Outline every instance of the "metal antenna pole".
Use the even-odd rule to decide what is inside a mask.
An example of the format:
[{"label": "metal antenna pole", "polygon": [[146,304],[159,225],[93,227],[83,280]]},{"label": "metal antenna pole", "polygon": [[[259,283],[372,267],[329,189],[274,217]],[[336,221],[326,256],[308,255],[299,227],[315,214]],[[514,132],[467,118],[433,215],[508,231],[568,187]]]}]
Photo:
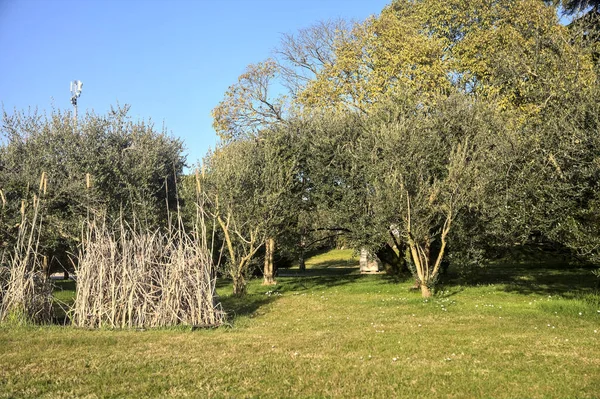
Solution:
[{"label": "metal antenna pole", "polygon": [[77,100],[76,97],[74,103],[73,101],[74,111],[74,120],[75,124],[77,124],[78,116]]},{"label": "metal antenna pole", "polygon": [[71,102],[74,108],[74,121],[75,129],[77,129],[78,115],[78,110],[77,106],[78,98],[80,97],[82,89],[83,84],[82,82],[78,80],[73,80],[70,85],[71,97]]}]

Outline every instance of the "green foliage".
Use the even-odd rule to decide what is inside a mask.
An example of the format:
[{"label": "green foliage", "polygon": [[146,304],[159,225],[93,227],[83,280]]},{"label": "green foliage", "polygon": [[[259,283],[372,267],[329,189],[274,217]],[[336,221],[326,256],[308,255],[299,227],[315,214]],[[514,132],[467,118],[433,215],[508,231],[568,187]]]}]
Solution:
[{"label": "green foliage", "polygon": [[285,235],[295,223],[294,200],[295,187],[297,183],[297,161],[289,137],[281,127],[262,130],[257,138],[248,138],[231,141],[222,145],[205,159],[206,178],[203,182],[203,189],[212,203],[212,212],[219,225],[225,247],[228,272],[233,279],[237,294],[243,295],[245,282],[252,270],[253,259],[267,238],[273,238]]},{"label": "green foliage", "polygon": [[[314,242],[339,232],[350,245],[401,258],[406,247],[413,247],[413,266],[432,264],[431,276],[426,265],[419,279],[429,284],[436,279],[447,251],[453,263],[478,267],[485,259],[517,245],[530,244],[569,248],[585,259],[596,261],[598,251],[597,178],[598,101],[597,41],[590,36],[590,25],[572,23],[569,29],[558,22],[557,5],[537,0],[510,0],[495,2],[454,0],[448,2],[395,0],[380,15],[350,26],[339,22],[322,23],[283,38],[279,61],[251,67],[216,110],[214,122],[237,138],[240,125],[226,127],[222,121],[235,121],[253,131],[253,137],[262,139],[258,132],[277,126],[290,138],[280,143],[302,154],[296,155],[295,214],[283,213],[297,232],[292,242]],[[269,107],[265,91],[280,74],[291,95],[290,113],[257,112],[249,103]],[[251,110],[258,119],[244,122],[237,109]],[[223,107],[235,98],[240,108]]]},{"label": "green foliage", "polygon": [[4,199],[0,215],[0,243],[6,250],[16,238],[16,221],[22,203],[30,203],[42,172],[46,175],[43,231],[41,235],[40,247],[44,255],[65,267],[70,267],[66,252],[74,253],[81,234],[81,220],[91,214],[108,216],[114,220],[121,214],[131,222],[150,227],[157,227],[166,223],[167,209],[175,207],[177,177],[181,175],[184,162],[182,142],[162,132],[157,132],[151,123],[132,121],[127,115],[128,107],[115,109],[103,116],[88,114],[75,125],[70,114],[56,111],[49,116],[23,112],[4,113],[1,135],[0,158],[0,187]]}]

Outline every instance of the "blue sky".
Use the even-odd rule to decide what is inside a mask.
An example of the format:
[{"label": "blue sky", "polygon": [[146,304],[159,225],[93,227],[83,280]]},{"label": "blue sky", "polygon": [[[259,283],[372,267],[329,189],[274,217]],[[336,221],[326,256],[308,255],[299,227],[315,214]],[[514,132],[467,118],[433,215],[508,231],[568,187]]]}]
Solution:
[{"label": "blue sky", "polygon": [[186,145],[190,166],[200,159],[217,140],[211,125],[210,111],[223,97],[225,91],[243,71],[246,65],[265,60],[279,42],[282,33],[292,33],[317,21],[335,18],[362,20],[370,15],[379,13],[390,0],[184,0],[178,1],[142,0],[0,0],[0,101],[9,113],[16,109],[25,110],[29,107],[48,112],[53,108],[70,109],[69,83],[76,78],[84,82],[83,92],[79,102],[80,113],[87,110],[104,113],[117,103],[131,105],[130,115],[135,119],[152,119],[160,129],[163,122],[172,134],[183,139]]}]

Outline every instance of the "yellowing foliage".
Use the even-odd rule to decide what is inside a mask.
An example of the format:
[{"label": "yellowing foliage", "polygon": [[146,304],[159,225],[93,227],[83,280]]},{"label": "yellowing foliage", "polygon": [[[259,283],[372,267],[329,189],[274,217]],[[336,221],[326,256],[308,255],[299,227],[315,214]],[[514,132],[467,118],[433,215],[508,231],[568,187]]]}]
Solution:
[{"label": "yellowing foliage", "polygon": [[271,59],[255,64],[250,64],[239,78],[237,83],[229,87],[224,98],[212,111],[213,127],[222,139],[226,141],[235,138],[252,134],[261,126],[271,122],[281,121],[282,117],[285,99],[280,97],[272,99],[269,92],[272,82],[277,76],[279,67],[275,61]]},{"label": "yellowing foliage", "polygon": [[350,36],[336,45],[336,62],[326,66],[299,96],[299,101],[307,107],[345,107],[368,113],[383,97],[406,89],[419,93],[424,104],[441,93],[447,94],[454,90],[492,98],[503,110],[519,111],[522,118],[533,117],[552,100],[564,101],[566,93],[581,93],[596,79],[591,58],[571,41],[566,27],[560,25],[555,8],[539,0],[453,0],[449,1],[425,0],[417,1],[397,0],[385,8],[380,15],[355,26]]}]

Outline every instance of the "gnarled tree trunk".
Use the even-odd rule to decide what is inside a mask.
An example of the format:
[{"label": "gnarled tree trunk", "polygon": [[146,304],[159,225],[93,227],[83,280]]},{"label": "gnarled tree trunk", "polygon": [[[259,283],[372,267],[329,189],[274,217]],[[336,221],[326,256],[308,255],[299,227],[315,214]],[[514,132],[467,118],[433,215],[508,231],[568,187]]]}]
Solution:
[{"label": "gnarled tree trunk", "polygon": [[245,295],[247,291],[247,286],[245,278],[242,273],[237,275],[233,276],[233,295],[239,297],[241,297]]},{"label": "gnarled tree trunk", "polygon": [[432,296],[432,293],[429,287],[425,284],[420,284],[422,295],[423,298],[428,298]]},{"label": "gnarled tree trunk", "polygon": [[385,270],[387,274],[392,275],[397,275],[406,273],[410,272],[403,256],[404,248],[398,248],[400,253],[398,255],[391,246],[387,243],[381,247],[377,250],[376,255],[382,262]]},{"label": "gnarled tree trunk", "polygon": [[274,276],[274,272],[275,274],[273,259],[275,248],[275,240],[272,238],[267,238],[265,242],[265,254],[264,269],[263,273],[264,277],[263,281],[263,285],[275,285],[276,283]]}]

